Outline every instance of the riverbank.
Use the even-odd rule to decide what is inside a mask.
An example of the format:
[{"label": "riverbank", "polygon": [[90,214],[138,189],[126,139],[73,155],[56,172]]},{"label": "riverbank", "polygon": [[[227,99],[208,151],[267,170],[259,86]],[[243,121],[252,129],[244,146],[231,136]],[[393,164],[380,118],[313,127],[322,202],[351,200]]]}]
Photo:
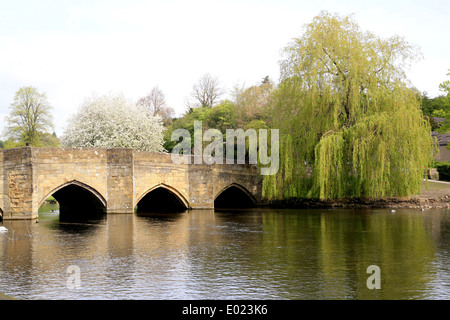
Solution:
[{"label": "riverbank", "polygon": [[322,200],[314,199],[294,199],[279,201],[272,201],[269,206],[277,208],[352,208],[356,209],[367,208],[416,208],[420,209],[441,208],[450,208],[450,183],[439,181],[430,180],[422,182],[422,192],[418,195],[405,198],[364,199],[362,198]]}]

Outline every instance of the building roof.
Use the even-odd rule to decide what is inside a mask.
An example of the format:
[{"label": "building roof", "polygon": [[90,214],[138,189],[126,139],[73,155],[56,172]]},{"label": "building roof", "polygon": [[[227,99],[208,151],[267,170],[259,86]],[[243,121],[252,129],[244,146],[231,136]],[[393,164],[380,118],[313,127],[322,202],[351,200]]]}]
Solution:
[{"label": "building roof", "polygon": [[445,146],[450,143],[450,133],[441,134],[435,131],[433,131],[432,134],[433,137],[436,137],[437,140],[439,145],[441,146]]}]

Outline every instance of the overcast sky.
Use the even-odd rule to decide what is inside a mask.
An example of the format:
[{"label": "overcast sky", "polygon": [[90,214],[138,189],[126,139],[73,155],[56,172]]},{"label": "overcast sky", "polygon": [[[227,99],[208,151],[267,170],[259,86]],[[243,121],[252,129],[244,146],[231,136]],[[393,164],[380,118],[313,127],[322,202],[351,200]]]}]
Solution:
[{"label": "overcast sky", "polygon": [[33,86],[46,94],[53,108],[55,131],[59,136],[63,133],[67,118],[92,93],[122,93],[133,101],[147,94],[156,85],[165,93],[167,103],[180,115],[186,110],[185,102],[191,92],[193,84],[206,72],[218,77],[224,89],[230,89],[236,84],[254,85],[267,75],[278,83],[280,51],[293,38],[302,35],[302,28],[323,10],[342,15],[352,14],[362,29],[370,31],[381,37],[404,36],[408,42],[419,45],[424,58],[410,69],[409,78],[420,91],[427,91],[431,97],[439,95],[439,84],[449,78],[445,75],[450,67],[450,0],[409,1],[385,0],[367,1],[328,1],[246,0],[206,1],[70,0],[0,0],[0,133],[3,132],[4,116],[8,114],[15,93],[21,86]]}]

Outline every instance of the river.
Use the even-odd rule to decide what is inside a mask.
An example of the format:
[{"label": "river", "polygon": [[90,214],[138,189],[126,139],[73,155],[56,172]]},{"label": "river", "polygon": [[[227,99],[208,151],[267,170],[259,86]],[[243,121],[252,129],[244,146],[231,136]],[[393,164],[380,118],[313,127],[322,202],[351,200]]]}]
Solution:
[{"label": "river", "polygon": [[[280,300],[285,299],[450,299],[450,211],[434,209],[423,211],[415,209],[400,209],[394,214],[387,209],[367,210],[296,210],[263,208],[235,211],[196,210],[182,213],[167,213],[145,216],[120,214],[109,215],[103,219],[80,223],[60,223],[58,212],[40,212],[39,223],[32,221],[4,221],[0,223],[10,230],[6,233],[0,233],[0,292],[21,299],[260,299]],[[370,266],[377,266],[380,289],[368,289],[367,280],[373,275],[367,271]]]}]

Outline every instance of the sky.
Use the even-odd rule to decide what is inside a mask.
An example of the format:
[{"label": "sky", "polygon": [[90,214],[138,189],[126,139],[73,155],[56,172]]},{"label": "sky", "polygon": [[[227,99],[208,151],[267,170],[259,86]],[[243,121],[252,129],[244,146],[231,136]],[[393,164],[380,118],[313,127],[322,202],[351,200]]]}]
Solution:
[{"label": "sky", "polygon": [[423,58],[408,70],[408,77],[416,88],[432,97],[440,95],[439,84],[450,78],[447,74],[450,67],[450,0],[411,1],[393,0],[362,1],[244,0],[207,1],[203,0],[176,1],[100,0],[0,0],[0,137],[4,139],[3,132],[5,121],[17,90],[24,86],[32,86],[45,93],[52,107],[54,130],[59,137],[63,134],[69,116],[75,112],[85,99],[95,93],[99,94],[120,93],[133,101],[145,96],[157,85],[165,95],[167,104],[179,115],[183,114],[194,84],[206,73],[216,76],[227,93],[235,86],[250,86],[258,83],[267,75],[277,84],[279,78],[279,62],[282,58],[281,51],[293,38],[302,36],[303,27],[323,10],[343,16],[352,15],[361,28],[383,38],[399,35],[421,48]]}]

